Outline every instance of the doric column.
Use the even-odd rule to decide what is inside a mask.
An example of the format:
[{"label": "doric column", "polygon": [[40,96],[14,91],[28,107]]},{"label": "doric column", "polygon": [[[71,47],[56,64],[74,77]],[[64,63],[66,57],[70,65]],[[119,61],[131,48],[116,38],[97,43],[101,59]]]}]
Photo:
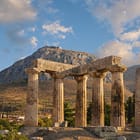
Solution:
[{"label": "doric column", "polygon": [[104,93],[103,80],[104,76],[105,78],[105,73],[94,72],[94,73],[91,74],[91,75],[93,78],[93,85],[92,100],[92,115],[91,124],[94,126],[104,126]]},{"label": "doric column", "polygon": [[26,101],[25,116],[25,126],[38,126],[38,75],[39,71],[37,69],[33,68],[31,69],[27,69],[26,72],[28,75],[28,92],[26,97]]},{"label": "doric column", "polygon": [[112,72],[112,83],[111,100],[111,116],[110,121],[111,125],[117,127],[119,129],[124,129],[125,127],[125,114],[124,97],[124,89],[123,72],[127,69],[123,67],[117,67],[117,69],[114,69],[110,72]]},{"label": "doric column", "polygon": [[77,82],[77,92],[76,103],[76,107],[75,122],[75,127],[83,127],[87,126],[87,77],[88,79],[87,75],[83,75],[85,76],[76,76],[75,78]]},{"label": "doric column", "polygon": [[135,100],[135,129],[136,131],[140,131],[140,69],[139,67],[136,71],[136,85]]},{"label": "doric column", "polygon": [[60,75],[53,74],[52,76],[54,79],[54,85],[53,100],[53,108],[54,106],[53,111],[53,120],[55,124],[56,122],[60,124],[64,121],[64,90],[63,77]]}]

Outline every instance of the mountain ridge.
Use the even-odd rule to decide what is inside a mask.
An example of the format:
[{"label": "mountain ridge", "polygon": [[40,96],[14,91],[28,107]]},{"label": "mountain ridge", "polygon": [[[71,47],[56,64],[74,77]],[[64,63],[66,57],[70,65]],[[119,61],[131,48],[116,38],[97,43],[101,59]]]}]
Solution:
[{"label": "mountain ridge", "polygon": [[[41,48],[40,48],[31,55],[26,57],[26,58],[16,61],[14,64],[9,67],[5,69],[0,72],[0,84],[21,83],[20,82],[28,81],[27,80],[27,76],[25,72],[25,69],[31,66],[33,60],[40,58],[53,61],[58,62],[69,64],[78,65],[82,64],[89,63],[92,61],[96,60],[96,58],[94,55],[84,52],[69,50],[62,49],[61,47],[51,46],[45,46]],[[128,68],[126,72],[124,72],[124,82],[127,89],[134,93],[135,91],[135,80],[136,74],[135,76],[136,70],[139,66],[140,68],[140,65],[135,65]]]},{"label": "mountain ridge", "polygon": [[95,56],[85,52],[81,52],[69,50],[65,50],[60,47],[50,46],[45,46],[41,48],[40,48],[35,52],[31,55],[26,57],[26,58],[16,61],[14,64],[9,67],[5,69],[0,72],[0,84],[7,84],[15,82],[21,82],[26,80],[27,78],[27,76],[25,72],[25,69],[31,66],[33,60],[40,58],[57,62],[59,62],[63,63],[76,65],[88,63],[94,60],[95,60]]}]

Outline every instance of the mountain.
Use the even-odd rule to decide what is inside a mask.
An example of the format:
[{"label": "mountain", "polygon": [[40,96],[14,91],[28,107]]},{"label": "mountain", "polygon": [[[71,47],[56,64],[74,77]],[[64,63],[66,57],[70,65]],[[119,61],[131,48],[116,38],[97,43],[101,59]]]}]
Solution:
[{"label": "mountain", "polygon": [[[31,55],[27,57],[24,59],[18,61],[11,66],[4,70],[0,72],[0,100],[4,101],[5,102],[11,103],[11,101],[15,102],[16,99],[18,103],[20,103],[25,102],[25,98],[27,93],[27,82],[24,82],[27,80],[27,76],[25,72],[25,68],[30,67],[32,61],[38,58],[40,58],[53,61],[76,65],[88,63],[96,59],[94,55],[83,52],[79,52],[70,50],[65,50],[59,47],[50,46],[46,46],[44,47],[39,49]],[[41,81],[40,79],[39,84],[39,98],[40,102],[46,102],[46,99],[48,102],[52,102],[53,84],[53,80],[47,80]],[[124,79],[126,87],[125,90],[125,94],[127,100],[127,97],[132,95],[132,92],[134,92],[135,75],[135,71],[138,66],[132,66],[134,67],[129,67],[127,71],[124,74]],[[76,81],[73,79],[64,79],[65,86],[64,90],[65,94],[65,100],[68,101],[72,102],[73,105],[75,102],[77,89],[76,88]],[[106,102],[108,103],[110,102],[111,94],[111,81],[109,80],[108,82],[104,82],[105,98]],[[92,87],[93,85],[92,78],[90,78],[89,77],[87,89],[88,87],[88,102],[91,102],[92,96]],[[111,78],[110,76],[109,79]]]},{"label": "mountain", "polygon": [[4,70],[0,72],[0,84],[18,83],[21,82],[25,81],[27,78],[27,76],[25,72],[25,68],[29,68],[32,63],[32,61],[38,58],[40,58],[48,60],[70,64],[74,64],[75,65],[88,63],[94,60],[95,60],[95,56],[84,52],[80,52],[69,50],[65,50],[60,47],[50,46],[46,46],[44,47],[39,49],[34,53],[30,56],[26,57],[27,58],[18,61],[11,66]]},{"label": "mountain", "polygon": [[136,79],[135,81],[136,77],[136,69],[139,68],[140,68],[140,65],[133,65],[135,66],[128,67],[127,71],[124,73],[124,77],[125,85],[127,88],[128,89],[132,92],[135,92],[135,85]]}]

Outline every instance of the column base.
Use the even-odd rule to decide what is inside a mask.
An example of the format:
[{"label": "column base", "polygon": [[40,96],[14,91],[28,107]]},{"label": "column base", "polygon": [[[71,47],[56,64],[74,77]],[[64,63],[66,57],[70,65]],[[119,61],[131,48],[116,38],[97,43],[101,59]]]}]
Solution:
[{"label": "column base", "polygon": [[124,131],[126,129],[123,127],[119,126],[115,128],[119,131]]},{"label": "column base", "polygon": [[24,123],[25,127],[38,127],[38,121],[36,121],[26,120]]},{"label": "column base", "polygon": [[54,123],[54,127],[68,127],[68,122],[66,121],[62,121],[64,122],[59,123],[61,122],[56,122]]}]

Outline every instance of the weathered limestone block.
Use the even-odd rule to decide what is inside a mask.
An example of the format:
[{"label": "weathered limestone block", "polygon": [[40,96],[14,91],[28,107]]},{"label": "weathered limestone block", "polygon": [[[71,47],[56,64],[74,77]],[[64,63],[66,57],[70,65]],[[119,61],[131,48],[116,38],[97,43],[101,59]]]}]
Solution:
[{"label": "weathered limestone block", "polygon": [[97,73],[92,73],[93,81],[93,86],[92,101],[92,115],[91,124],[94,126],[104,126],[104,95],[103,80],[104,76],[105,78],[105,73],[99,73],[95,72]]},{"label": "weathered limestone block", "polygon": [[117,133],[117,129],[115,127],[109,126],[90,126],[92,127],[87,127],[85,128],[86,130],[100,138],[111,139],[109,140],[114,140],[115,137],[116,139]]},{"label": "weathered limestone block", "polygon": [[66,64],[52,61],[48,60],[40,59],[36,59],[33,63],[33,67],[37,68],[41,71],[48,72],[60,72],[68,70],[76,66],[77,65]]},{"label": "weathered limestone block", "polygon": [[61,124],[64,120],[64,88],[63,79],[60,75],[60,77],[57,75],[53,75],[54,81],[54,85],[53,100],[53,107],[54,105],[53,112],[53,119],[54,123],[58,123]]},{"label": "weathered limestone block", "polygon": [[136,86],[135,101],[135,130],[140,131],[140,69],[139,67],[136,71]]},{"label": "weathered limestone block", "polygon": [[119,72],[117,68],[116,72],[115,70],[110,72],[112,72],[112,85],[111,100],[111,125],[119,128],[120,130],[120,128],[123,129],[125,128],[125,114],[124,99],[124,89],[123,74],[124,70],[123,67],[121,71],[121,68]]},{"label": "weathered limestone block", "polygon": [[28,74],[28,92],[26,97],[26,101],[25,116],[25,123],[24,121],[25,126],[38,126],[38,70],[34,68],[35,69],[27,69],[26,71]]},{"label": "weathered limestone block", "polygon": [[87,75],[83,75],[85,76],[79,76],[75,77],[75,78],[77,82],[77,91],[76,104],[76,108],[75,123],[75,127],[83,127],[87,126],[87,88],[86,90],[87,86],[87,77],[88,79]]},{"label": "weathered limestone block", "polygon": [[105,72],[109,70],[110,69],[112,69],[112,66],[119,65],[121,65],[121,58],[116,56],[109,56],[107,57],[103,57],[105,58],[98,59],[89,64],[79,65],[73,65],[67,64],[56,62],[51,61],[42,59],[36,59],[33,64],[33,68],[34,67],[39,69],[39,71],[50,72],[61,72],[65,74],[66,75],[84,75],[90,72],[98,70]]},{"label": "weathered limestone block", "polygon": [[91,63],[83,65],[78,66],[71,69],[70,71],[71,75],[77,75],[75,74],[83,75],[93,71],[99,71],[99,70],[104,72],[108,71],[111,67],[115,65],[119,65],[121,64],[120,61],[121,63],[121,58],[116,56],[110,56],[106,57],[99,59],[96,60]]}]

